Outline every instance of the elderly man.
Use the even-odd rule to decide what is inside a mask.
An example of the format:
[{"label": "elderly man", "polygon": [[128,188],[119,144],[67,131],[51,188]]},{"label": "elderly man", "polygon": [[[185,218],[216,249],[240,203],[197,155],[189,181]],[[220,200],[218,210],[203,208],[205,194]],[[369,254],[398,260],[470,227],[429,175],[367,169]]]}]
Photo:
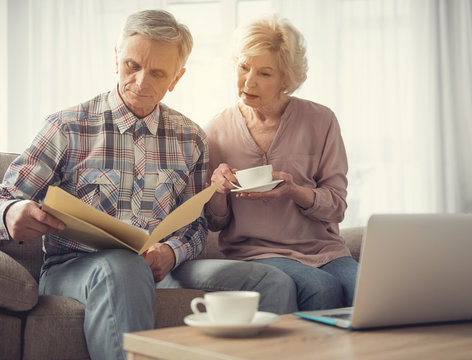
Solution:
[{"label": "elderly man", "polygon": [[178,23],[172,15],[164,11],[149,10],[133,14],[126,20],[116,50],[116,69],[119,84],[110,91],[78,105],[51,115],[31,145],[9,168],[0,187],[0,239],[15,241],[31,241],[43,235],[45,258],[39,285],[41,294],[69,296],[85,304],[84,331],[91,359],[125,359],[121,335],[126,332],[150,329],[153,325],[152,307],[156,287],[186,286],[210,291],[239,289],[260,291],[261,295],[261,309],[281,313],[296,310],[294,282],[276,269],[265,265],[226,260],[193,260],[202,251],[207,233],[207,222],[203,216],[152,247],[143,256],[121,249],[99,251],[61,236],[65,224],[41,210],[38,204],[50,185],[58,186],[87,203],[121,220],[150,231],[176,207],[204,188],[208,164],[208,148],[205,134],[197,125],[181,114],[160,103],[167,91],[172,91],[185,71],[184,66],[193,45],[192,37],[186,26]]}]

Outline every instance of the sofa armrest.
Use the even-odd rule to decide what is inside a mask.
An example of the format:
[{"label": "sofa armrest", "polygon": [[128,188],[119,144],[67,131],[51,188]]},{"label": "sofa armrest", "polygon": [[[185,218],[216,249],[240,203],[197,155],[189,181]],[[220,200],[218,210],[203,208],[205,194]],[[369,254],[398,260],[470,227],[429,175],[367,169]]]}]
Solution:
[{"label": "sofa armrest", "polygon": [[38,302],[38,284],[26,268],[21,265],[15,260],[4,252],[0,251],[0,307],[12,311],[27,311],[32,309]]},{"label": "sofa armrest", "polygon": [[340,230],[340,233],[344,240],[351,253],[352,257],[357,261],[359,261],[360,254],[362,242],[363,237],[364,227],[351,227],[345,228]]}]

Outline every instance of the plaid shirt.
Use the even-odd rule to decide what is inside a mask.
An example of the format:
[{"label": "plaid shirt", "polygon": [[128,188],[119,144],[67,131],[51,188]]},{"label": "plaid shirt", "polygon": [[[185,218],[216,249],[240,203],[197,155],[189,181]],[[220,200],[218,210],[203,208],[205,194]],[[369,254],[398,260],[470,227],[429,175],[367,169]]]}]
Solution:
[{"label": "plaid shirt", "polygon": [[[180,204],[204,189],[208,165],[208,148],[206,136],[200,127],[181,114],[161,104],[147,117],[139,119],[126,108],[116,88],[75,107],[53,114],[46,119],[46,124],[26,151],[11,164],[0,187],[0,239],[9,239],[4,223],[4,211],[16,199],[30,199],[38,201],[43,199],[49,185],[56,185],[94,207],[135,226],[152,231],[156,225]],[[195,258],[202,251],[207,232],[207,223],[203,215],[192,223],[169,236],[165,241],[175,252],[176,266],[186,260]],[[49,255],[65,253],[72,251],[94,251],[94,249],[55,234],[49,233],[44,236],[44,250]]]}]

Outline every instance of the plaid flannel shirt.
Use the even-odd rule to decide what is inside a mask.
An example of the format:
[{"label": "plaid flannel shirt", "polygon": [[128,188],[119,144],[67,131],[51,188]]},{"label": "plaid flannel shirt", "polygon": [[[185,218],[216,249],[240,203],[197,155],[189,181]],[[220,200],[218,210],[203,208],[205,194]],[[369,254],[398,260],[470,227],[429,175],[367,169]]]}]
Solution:
[{"label": "plaid flannel shirt", "polygon": [[[183,115],[161,104],[147,117],[139,119],[126,108],[116,89],[99,95],[87,102],[49,116],[45,125],[25,152],[11,164],[0,187],[0,235],[2,240],[9,239],[4,222],[4,211],[15,199],[30,199],[38,201],[43,199],[49,185],[58,186],[87,203],[115,217],[138,227],[152,231],[158,223],[179,205],[200,191],[204,189],[208,165],[208,147],[206,136],[201,128]],[[165,241],[174,251],[177,266],[184,261],[198,256],[202,250],[207,233],[207,224],[203,215],[192,223],[169,236]],[[94,249],[52,233],[44,235],[44,251],[49,255],[66,253],[72,251],[94,251]]]}]

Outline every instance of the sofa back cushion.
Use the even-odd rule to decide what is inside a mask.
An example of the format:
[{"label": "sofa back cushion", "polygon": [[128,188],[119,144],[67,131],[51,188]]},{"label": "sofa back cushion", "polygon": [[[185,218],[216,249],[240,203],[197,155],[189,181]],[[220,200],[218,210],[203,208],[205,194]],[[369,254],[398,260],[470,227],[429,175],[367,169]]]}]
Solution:
[{"label": "sofa back cushion", "polygon": [[[38,280],[41,266],[43,262],[43,255],[41,249],[41,239],[36,239],[36,240],[22,244],[8,240],[6,241],[0,241],[0,250],[13,258],[28,270],[36,281]],[[10,164],[19,154],[13,153],[4,153],[0,152],[0,179],[3,180],[3,177]]]},{"label": "sofa back cushion", "polygon": [[0,179],[3,180],[4,173],[5,173],[11,163],[19,154],[13,153],[6,153],[0,152]]},{"label": "sofa back cushion", "polygon": [[34,280],[32,276],[27,270],[11,257],[5,253],[0,251],[0,289],[3,289],[0,293],[0,307],[12,311],[27,311],[33,308],[36,304],[38,300],[38,282]]}]

